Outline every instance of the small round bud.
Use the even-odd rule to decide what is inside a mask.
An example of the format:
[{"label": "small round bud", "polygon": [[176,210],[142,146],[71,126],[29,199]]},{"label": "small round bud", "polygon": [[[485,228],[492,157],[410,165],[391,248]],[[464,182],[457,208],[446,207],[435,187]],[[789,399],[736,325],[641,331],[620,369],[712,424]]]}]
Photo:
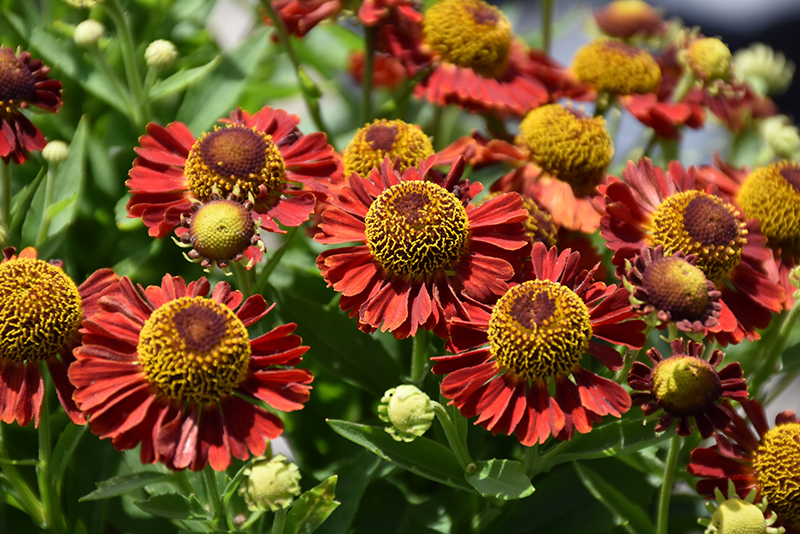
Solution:
[{"label": "small round bud", "polygon": [[729,48],[718,38],[701,38],[692,42],[687,51],[687,58],[690,66],[696,76],[705,81],[710,81],[718,79],[726,80],[729,74],[731,59],[731,53]]},{"label": "small round bud", "polygon": [[178,56],[178,52],[175,46],[171,41],[160,39],[149,44],[145,52],[145,59],[148,66],[154,69],[166,69],[173,65]]},{"label": "small round bud", "polygon": [[95,45],[104,34],[106,30],[103,24],[98,21],[91,19],[87,19],[78,24],[75,29],[74,40],[77,46],[85,48]]},{"label": "small round bud", "polygon": [[286,508],[291,504],[295,496],[301,493],[299,482],[301,478],[297,465],[288,461],[284,455],[279,454],[269,459],[261,458],[254,461],[251,467],[245,471],[246,478],[239,491],[244,497],[250,510],[275,511]]},{"label": "small round bud", "polygon": [[68,158],[69,152],[69,146],[66,142],[59,140],[52,140],[54,141],[49,141],[42,151],[42,155],[46,162],[55,164],[63,162]]},{"label": "small round bud", "polygon": [[103,0],[63,0],[68,4],[76,8],[90,8],[97,4],[102,3]]},{"label": "small round bud", "polygon": [[424,434],[431,427],[434,416],[434,408],[428,396],[413,385],[401,385],[386,392],[381,400],[381,404],[378,408],[379,416],[382,421],[392,424],[385,429],[395,440],[409,442]]},{"label": "small round bud", "polygon": [[766,118],[760,121],[758,129],[759,133],[767,147],[777,158],[786,159],[796,159],[800,154],[800,134],[797,127],[791,123],[791,119],[784,115],[777,115],[775,116]]},{"label": "small round bud", "polygon": [[780,52],[776,52],[768,46],[760,43],[754,43],[747,48],[737,51],[733,56],[733,68],[736,74],[737,78],[750,84],[760,93],[766,95],[775,95],[783,93],[791,83],[796,66],[791,62]]}]

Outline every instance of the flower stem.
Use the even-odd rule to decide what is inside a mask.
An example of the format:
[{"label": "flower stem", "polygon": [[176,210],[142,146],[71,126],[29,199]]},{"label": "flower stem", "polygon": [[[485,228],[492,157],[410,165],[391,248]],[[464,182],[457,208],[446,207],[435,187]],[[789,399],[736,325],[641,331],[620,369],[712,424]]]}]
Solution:
[{"label": "flower stem", "polygon": [[141,78],[136,65],[135,47],[125,13],[119,1],[120,0],[113,0],[107,3],[109,7],[108,12],[109,16],[113,21],[120,36],[122,57],[128,83],[128,85],[133,95],[135,101],[134,110],[135,116],[134,121],[139,127],[144,127],[144,118],[142,113],[143,95]]},{"label": "flower stem", "polygon": [[[647,345],[646,340],[645,342],[645,346],[634,352],[631,348],[627,349],[623,359],[623,366],[614,374],[614,381],[621,384],[627,377],[633,364],[644,350]],[[644,331],[645,341],[653,329],[655,325],[648,324]]]},{"label": "flower stem", "polygon": [[552,34],[552,22],[553,0],[542,0],[542,16],[543,20],[542,31],[542,48],[545,53],[549,53],[550,49]]},{"label": "flower stem", "polygon": [[327,134],[328,132],[323,123],[318,102],[320,91],[316,85],[303,70],[296,52],[282,21],[275,10],[270,0],[259,0],[262,6],[272,22],[278,37],[279,42],[286,52],[295,70],[303,96],[312,119],[318,130]]},{"label": "flower stem", "polygon": [[[42,401],[38,429],[38,436],[39,462],[36,469],[40,496],[46,523],[46,527],[50,532],[59,533],[67,532],[60,504],[59,492],[55,486],[58,482],[51,479],[51,459],[52,455],[48,397],[48,386],[49,380],[45,380],[42,392]],[[43,361],[39,363],[41,375],[48,377],[46,365]]]},{"label": "flower stem", "polygon": [[11,167],[10,163],[4,163],[0,171],[0,186],[2,199],[2,203],[0,205],[0,218],[4,226],[8,228],[10,224],[11,200]]},{"label": "flower stem", "polygon": [[365,56],[364,70],[362,82],[362,123],[367,124],[372,117],[372,94],[374,70],[375,58],[375,28],[368,26],[364,26]]},{"label": "flower stem", "polygon": [[207,498],[213,514],[215,527],[227,522],[225,516],[225,511],[223,506],[219,489],[216,478],[216,472],[207,463],[202,472],[206,490]]},{"label": "flower stem", "polygon": [[290,230],[281,246],[275,251],[259,276],[254,288],[254,294],[258,294],[262,293],[272,272],[279,263],[282,257],[290,245],[299,228],[295,227]]},{"label": "flower stem", "polygon": [[466,439],[460,439],[457,431],[445,408],[439,403],[435,401],[431,401],[435,413],[444,431],[451,449],[462,468],[466,470],[473,461],[468,451]]},{"label": "flower stem", "polygon": [[424,374],[428,360],[427,348],[428,334],[427,330],[418,330],[413,339],[413,346],[411,368],[411,382],[415,384],[421,383],[424,378]]},{"label": "flower stem", "polygon": [[771,375],[785,347],[787,340],[800,316],[800,301],[796,301],[784,320],[777,335],[773,336],[761,343],[760,350],[756,361],[764,361],[763,365],[755,372],[749,382],[751,390],[755,396],[759,388]]},{"label": "flower stem", "polygon": [[668,530],[669,508],[678,456],[682,441],[681,436],[676,434],[670,442],[666,464],[660,492],[656,534],[667,534]]},{"label": "flower stem", "polygon": [[282,508],[276,511],[274,516],[272,528],[269,534],[283,534],[284,529],[286,521],[287,509]]},{"label": "flower stem", "polygon": [[230,265],[237,280],[239,288],[245,299],[253,295],[253,285],[252,272],[242,265],[240,261],[233,261]]},{"label": "flower stem", "polygon": [[53,191],[57,164],[52,163],[48,164],[47,176],[45,184],[45,194],[44,211],[39,231],[36,240],[36,246],[41,246],[47,237],[48,232],[51,222],[51,218],[47,214],[47,210],[52,204]]},{"label": "flower stem", "polygon": [[20,474],[13,462],[9,457],[4,445],[4,440],[2,435],[3,423],[0,423],[0,469],[14,491],[13,496],[17,498],[24,511],[38,528],[44,528],[46,523],[45,513],[42,504],[24,478]]}]

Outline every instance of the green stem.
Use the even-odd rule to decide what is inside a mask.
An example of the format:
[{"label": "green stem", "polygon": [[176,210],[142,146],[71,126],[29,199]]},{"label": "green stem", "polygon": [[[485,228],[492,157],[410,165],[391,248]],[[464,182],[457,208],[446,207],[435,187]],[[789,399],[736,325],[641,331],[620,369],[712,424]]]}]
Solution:
[{"label": "green stem", "polygon": [[374,70],[375,58],[375,31],[374,27],[364,26],[365,56],[364,70],[362,82],[362,123],[367,124],[372,117],[372,94]]},{"label": "green stem", "polygon": [[434,67],[430,66],[420,70],[413,78],[407,78],[403,83],[400,89],[393,93],[392,99],[383,104],[378,110],[378,116],[383,117],[388,117],[394,114],[401,117],[405,116],[409,101],[412,93],[420,81],[430,73]]},{"label": "green stem", "polygon": [[216,473],[208,463],[203,469],[203,480],[206,488],[207,498],[213,514],[215,527],[222,524],[226,514],[222,504],[221,496],[216,478]]},{"label": "green stem", "polygon": [[273,254],[259,276],[254,289],[254,294],[258,294],[262,293],[272,272],[279,263],[282,257],[288,249],[293,239],[297,233],[298,228],[294,226],[290,231],[282,244]]},{"label": "green stem", "polygon": [[604,116],[607,110],[612,107],[615,101],[615,95],[606,91],[602,91],[597,94],[595,111],[594,114],[595,117]]},{"label": "green stem", "polygon": [[542,15],[543,19],[542,34],[542,49],[549,54],[552,36],[552,26],[553,0],[542,0]]},{"label": "green stem", "polygon": [[2,202],[0,205],[0,216],[3,225],[8,229],[10,224],[11,202],[11,167],[10,163],[4,163],[0,169],[0,186],[2,198]]},{"label": "green stem", "polygon": [[642,157],[650,157],[651,150],[657,145],[658,136],[654,130],[652,130],[650,137],[643,151]]},{"label": "green stem", "polygon": [[252,271],[247,269],[240,261],[235,261],[230,264],[233,273],[237,280],[239,288],[245,299],[253,295],[253,275]]},{"label": "green stem", "polygon": [[96,45],[89,47],[89,54],[94,58],[95,62],[105,75],[110,79],[117,90],[126,107],[131,113],[130,119],[135,121],[136,109],[132,102],[132,98],[128,89],[108,63],[104,55]]},{"label": "green stem", "polygon": [[269,534],[283,534],[284,529],[286,521],[287,509],[283,508],[275,512],[272,529]]},{"label": "green stem", "polygon": [[10,484],[14,491],[14,496],[18,499],[26,513],[38,528],[44,528],[46,524],[46,519],[44,509],[40,501],[26,481],[20,474],[10,458],[5,448],[2,435],[3,423],[0,423],[0,469]]},{"label": "green stem", "polygon": [[694,85],[697,79],[692,70],[691,69],[687,69],[682,76],[673,92],[672,101],[679,104],[686,96]]},{"label": "green stem", "polygon": [[439,403],[435,401],[431,401],[436,415],[444,431],[451,449],[455,455],[459,463],[463,469],[467,470],[469,465],[474,463],[468,451],[467,445],[465,440],[459,438],[458,434],[445,408]]},{"label": "green stem", "polygon": [[777,335],[773,336],[762,343],[756,361],[764,361],[763,365],[754,373],[750,381],[750,387],[755,397],[759,388],[770,376],[774,370],[777,363],[781,356],[787,341],[800,315],[800,300],[793,306],[784,320]]},{"label": "green stem", "polygon": [[642,352],[644,351],[647,345],[647,339],[654,327],[654,325],[648,323],[644,331],[645,341],[645,346],[634,352],[631,348],[627,349],[623,359],[623,366],[614,374],[614,381],[620,384],[625,381],[634,362],[637,361]]},{"label": "green stem", "polygon": [[[46,528],[52,532],[59,533],[65,532],[64,516],[61,509],[59,493],[56,487],[57,481],[51,479],[51,461],[52,453],[48,398],[49,380],[45,380],[42,395],[42,401],[38,429],[38,442],[39,462],[36,469],[39,489],[46,522]],[[41,376],[48,376],[45,362],[39,362]]]},{"label": "green stem", "polygon": [[45,186],[45,201],[44,206],[45,211],[43,215],[39,231],[36,240],[36,246],[41,246],[47,237],[48,230],[51,223],[51,218],[47,214],[47,209],[51,206],[52,202],[53,193],[56,170],[58,165],[50,163],[52,164],[48,164],[47,176]]},{"label": "green stem", "polygon": [[435,147],[442,147],[443,141],[441,138],[442,128],[442,119],[445,106],[436,106],[434,110],[433,116],[431,120],[430,126],[428,129],[429,132]]},{"label": "green stem", "polygon": [[428,360],[427,348],[428,336],[427,330],[418,330],[413,339],[413,347],[411,367],[411,382],[417,384],[422,382],[424,378],[424,374]]},{"label": "green stem", "polygon": [[122,57],[129,88],[135,101],[134,111],[136,115],[133,120],[138,126],[143,127],[143,123],[145,119],[142,113],[143,95],[141,78],[136,63],[136,56],[135,47],[128,21],[123,8],[118,0],[112,0],[107,3],[109,16],[113,21],[120,36]]},{"label": "green stem", "polygon": [[303,70],[296,52],[282,21],[275,10],[270,0],[260,0],[261,4],[268,16],[271,20],[277,34],[279,42],[287,54],[295,70],[303,96],[311,116],[318,130],[327,134],[328,132],[324,125],[320,112],[319,102],[318,102],[320,91],[319,89]]},{"label": "green stem", "polygon": [[669,508],[679,451],[681,446],[682,440],[681,436],[676,434],[672,439],[670,443],[665,469],[660,492],[656,534],[667,534],[668,530]]}]

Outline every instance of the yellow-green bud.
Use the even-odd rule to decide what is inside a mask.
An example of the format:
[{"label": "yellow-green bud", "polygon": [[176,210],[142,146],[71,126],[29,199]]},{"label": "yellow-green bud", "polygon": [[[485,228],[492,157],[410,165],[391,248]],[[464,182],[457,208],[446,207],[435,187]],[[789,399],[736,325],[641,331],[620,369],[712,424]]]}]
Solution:
[{"label": "yellow-green bud", "polygon": [[296,496],[300,494],[301,490],[299,483],[301,477],[297,465],[288,461],[281,453],[269,459],[261,458],[254,460],[252,466],[245,471],[246,478],[239,490],[244,497],[250,510],[275,511],[288,507]]},{"label": "yellow-green bud", "polygon": [[697,521],[702,525],[707,526],[704,534],[783,534],[786,530],[781,527],[773,527],[778,517],[773,511],[768,518],[764,515],[768,504],[765,497],[760,503],[755,503],[755,488],[743,499],[737,496],[733,483],[729,479],[728,488],[728,498],[716,487],[715,492],[716,501],[706,502],[705,506],[712,514],[712,519],[702,518]]},{"label": "yellow-green bud", "polygon": [[151,68],[159,70],[168,68],[173,65],[178,56],[178,52],[175,46],[171,41],[160,39],[149,44],[145,52],[145,58],[147,65]]},{"label": "yellow-green bud", "polygon": [[733,68],[737,78],[748,83],[760,93],[764,95],[775,95],[783,93],[791,83],[796,66],[791,62],[780,52],[776,52],[770,47],[761,43],[754,43],[747,48],[737,51],[733,56]]},{"label": "yellow-green bud", "polygon": [[86,48],[95,45],[103,35],[106,30],[103,24],[98,21],[92,19],[88,19],[83,21],[76,26],[73,38],[77,46]]},{"label": "yellow-green bud", "polygon": [[766,118],[760,121],[758,129],[761,136],[768,149],[775,158],[795,160],[800,156],[800,134],[797,127],[793,125],[790,119],[784,115],[778,115]]},{"label": "yellow-green bud", "polygon": [[46,162],[56,164],[65,161],[69,155],[69,147],[66,142],[58,140],[52,140],[54,141],[49,141],[42,151],[42,155]]},{"label": "yellow-green bud", "polygon": [[401,385],[396,388],[392,388],[385,393],[378,408],[379,418],[383,421],[392,425],[385,430],[396,440],[409,442],[424,434],[431,427],[434,416],[434,408],[428,396],[413,385]]},{"label": "yellow-green bud", "polygon": [[97,4],[102,3],[103,0],[63,0],[68,4],[76,8],[88,8],[92,7]]},{"label": "yellow-green bud", "polygon": [[730,49],[719,38],[701,38],[692,42],[687,51],[687,58],[690,66],[695,74],[698,78],[706,81],[710,81],[718,79],[727,80],[730,71],[731,55]]}]

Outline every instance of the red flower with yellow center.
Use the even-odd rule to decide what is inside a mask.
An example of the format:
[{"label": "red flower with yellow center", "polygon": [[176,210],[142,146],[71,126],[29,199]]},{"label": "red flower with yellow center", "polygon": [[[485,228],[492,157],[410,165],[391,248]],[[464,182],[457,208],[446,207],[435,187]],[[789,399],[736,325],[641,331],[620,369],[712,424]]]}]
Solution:
[{"label": "red flower with yellow center", "polygon": [[623,39],[634,37],[649,37],[661,35],[667,30],[667,24],[657,10],[642,0],[614,0],[604,7],[593,12],[593,16],[599,28],[606,34],[612,37]]},{"label": "red flower with yellow center", "polygon": [[496,298],[507,290],[509,281],[519,272],[528,243],[522,224],[528,215],[518,194],[508,194],[493,198],[477,207],[466,203],[481,190],[480,184],[460,183],[464,160],[457,161],[442,183],[431,182],[429,172],[436,160],[432,156],[418,168],[410,168],[401,173],[393,169],[388,159],[366,179],[353,173],[336,198],[329,199],[332,207],[323,212],[317,241],[324,244],[356,242],[361,244],[325,251],[317,258],[317,264],[329,285],[342,294],[339,303],[341,308],[359,319],[359,328],[370,333],[382,325],[382,331],[391,331],[398,339],[414,335],[418,328],[431,330],[441,337],[446,337],[446,319],[453,316],[467,317],[461,292],[478,301]]},{"label": "red flower with yellow center", "polygon": [[231,113],[231,119],[222,119],[224,125],[195,138],[184,124],[175,121],[165,128],[150,122],[147,128],[148,134],[140,138],[140,146],[135,149],[138,155],[126,184],[133,195],[126,206],[130,217],[140,217],[153,237],[162,237],[180,225],[182,218],[191,214],[193,202],[208,202],[214,194],[224,197],[234,194],[243,202],[249,200],[253,203],[252,216],[265,230],[280,231],[277,222],[287,226],[297,226],[307,220],[315,205],[315,195],[302,188],[314,180],[323,181],[340,179],[341,165],[323,133],[302,134],[297,128],[300,119],[281,110],[265,107],[252,115],[239,109]]},{"label": "red flower with yellow center", "polygon": [[644,157],[637,166],[631,161],[623,174],[624,182],[614,177],[608,184],[599,188],[605,196],[605,214],[600,224],[601,234],[614,254],[612,262],[619,267],[635,256],[645,246],[663,246],[664,254],[669,255],[679,252],[697,255],[696,265],[719,290],[722,308],[718,324],[710,329],[715,339],[723,345],[740,342],[744,337],[754,341],[760,337],[756,329],[764,328],[769,324],[772,312],[781,311],[784,297],[784,289],[768,279],[763,269],[766,240],[758,231],[754,221],[745,221],[736,207],[715,195],[695,189],[695,168],[684,169],[678,162],[672,162],[667,173]]},{"label": "red flower with yellow center", "polygon": [[0,265],[0,419],[6,423],[16,422],[24,427],[32,420],[38,426],[44,392],[43,372],[46,367],[53,381],[60,402],[70,419],[77,424],[85,424],[85,417],[76,407],[72,397],[74,388],[67,378],[67,369],[74,360],[72,351],[82,338],[78,330],[82,320],[91,316],[99,310],[99,299],[118,290],[118,277],[109,269],[99,269],[78,287],[65,273],[60,261],[46,262],[38,259],[34,248],[26,248],[17,256],[13,248],[3,249],[4,258]]},{"label": "red flower with yellow center", "polygon": [[779,516],[777,525],[785,527],[788,534],[800,534],[800,486],[796,476],[800,468],[800,421],[793,411],[785,411],[777,415],[774,428],[770,428],[762,405],[756,401],[740,401],[752,426],[732,410],[732,423],[724,430],[715,435],[716,445],[709,448],[698,448],[692,451],[688,472],[702,479],[697,484],[697,491],[704,496],[713,496],[714,488],[727,488],[729,480],[733,481],[737,494],[742,498],[753,489],[757,490],[756,499],[767,498],[769,508]]},{"label": "red flower with yellow center", "polygon": [[447,349],[455,355],[435,357],[434,373],[446,375],[441,384],[442,394],[456,405],[465,417],[479,416],[476,422],[494,433],[515,434],[524,446],[542,443],[552,435],[564,440],[570,440],[575,432],[586,433],[605,415],[620,416],[632,406],[629,394],[619,385],[582,368],[579,363],[586,351],[614,371],[622,366],[622,359],[615,349],[602,341],[638,348],[644,344],[643,321],[634,319],[626,289],[594,281],[593,271],[580,270],[580,254],[566,250],[559,254],[555,248],[548,249],[541,243],[536,243],[532,255],[532,278],[512,287],[492,306],[484,305],[470,310],[470,319],[454,318],[449,321],[450,338]]},{"label": "red flower with yellow center", "polygon": [[226,470],[233,456],[242,460],[265,453],[267,441],[282,434],[282,420],[265,408],[286,411],[300,410],[308,399],[312,375],[308,370],[294,368],[307,350],[298,336],[292,334],[295,324],[282,325],[252,340],[246,330],[270,311],[260,294],[243,301],[243,295],[222,281],[212,289],[205,278],[187,284],[179,277],[165,275],[160,286],[136,287],[126,278],[121,279],[119,294],[103,300],[97,314],[82,323],[83,343],[75,352],[76,362],[70,367],[69,378],[75,387],[74,401],[88,419],[91,431],[103,439],[110,439],[118,451],[140,446],[141,463],[162,462],[171,469],[201,470],[208,463],[214,470]]},{"label": "red flower with yellow center", "polygon": [[709,438],[715,430],[724,430],[732,418],[732,411],[717,402],[724,398],[740,401],[747,398],[747,385],[743,378],[741,367],[737,361],[719,370],[715,369],[723,362],[724,354],[716,348],[707,360],[702,357],[703,344],[677,339],[671,343],[672,355],[665,359],[655,347],[646,352],[653,365],[652,369],[642,362],[634,362],[627,383],[637,392],[632,395],[632,404],[641,405],[645,415],[650,415],[663,408],[664,413],[655,429],[656,433],[667,430],[677,418],[677,434],[688,437],[693,431],[689,420],[693,418],[702,438]]},{"label": "red flower with yellow center", "polygon": [[[289,34],[299,37],[303,37],[319,23],[337,15],[342,8],[342,2],[338,0],[270,0],[274,8]],[[272,20],[264,14],[261,18],[265,24],[272,25]]]},{"label": "red flower with yellow center", "polygon": [[12,49],[0,46],[0,124],[2,131],[0,138],[0,156],[6,164],[13,160],[17,165],[27,161],[30,151],[41,150],[46,146],[46,140],[40,132],[20,110],[35,107],[50,112],[57,112],[62,103],[61,96],[62,85],[60,81],[48,78],[50,68],[44,65],[41,60],[33,59],[28,51],[22,51],[17,56]]}]

